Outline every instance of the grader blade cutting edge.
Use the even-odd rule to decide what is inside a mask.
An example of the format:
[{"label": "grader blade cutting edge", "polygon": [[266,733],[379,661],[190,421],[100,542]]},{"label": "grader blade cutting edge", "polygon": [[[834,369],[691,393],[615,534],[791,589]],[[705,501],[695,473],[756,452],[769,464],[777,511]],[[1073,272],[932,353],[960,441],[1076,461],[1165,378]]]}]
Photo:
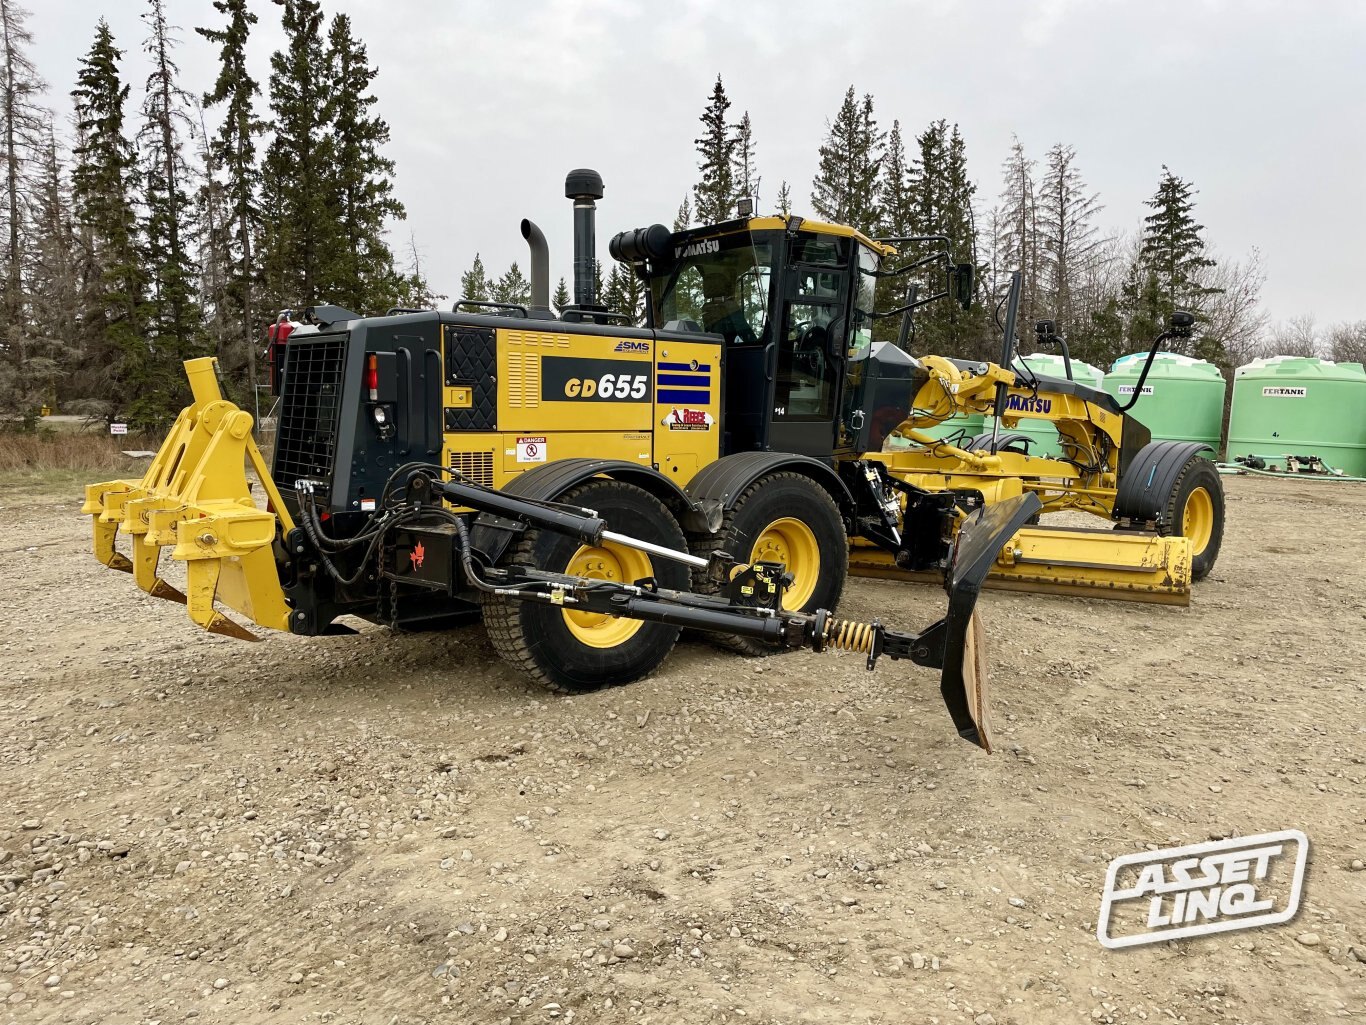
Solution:
[{"label": "grader blade cutting edge", "polygon": [[[257,638],[214,607],[217,600],[266,628],[285,629],[288,612],[271,549],[279,528],[293,529],[252,435],[252,417],[222,397],[217,382],[216,359],[202,358],[185,362],[194,402],[181,413],[141,480],[119,480],[88,485],[82,512],[92,517],[94,555],[103,565],[133,574],[137,586],[150,595],[186,605],[192,620],[209,631],[243,639]],[[187,588],[183,591],[164,580],[159,573],[161,550],[170,547],[174,559],[186,563]],[[268,510],[256,509],[245,473],[248,460],[259,477],[271,504]],[[114,544],[121,529],[130,538],[132,559],[117,551]]]}]

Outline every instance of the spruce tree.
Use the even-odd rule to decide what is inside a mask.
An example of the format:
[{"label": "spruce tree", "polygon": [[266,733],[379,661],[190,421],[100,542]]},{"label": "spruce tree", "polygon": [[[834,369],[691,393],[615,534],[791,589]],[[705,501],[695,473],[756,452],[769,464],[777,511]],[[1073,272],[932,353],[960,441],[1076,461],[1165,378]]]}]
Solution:
[{"label": "spruce tree", "polygon": [[493,301],[523,305],[528,305],[531,300],[530,282],[521,270],[517,262],[513,261],[509,268],[490,288],[490,296]]},{"label": "spruce tree", "polygon": [[676,213],[673,224],[673,231],[677,232],[685,230],[690,227],[693,221],[691,204],[689,196],[685,196]]},{"label": "spruce tree", "polygon": [[647,288],[645,281],[640,278],[631,267],[624,267],[622,273],[622,311],[632,315],[632,323],[638,325],[642,323],[646,310],[646,302]]},{"label": "spruce tree", "polygon": [[[899,121],[894,121],[881,169],[878,189],[881,217],[878,234],[894,237],[910,235],[914,216],[912,181],[901,133]],[[876,288],[876,305],[879,310],[895,309],[905,300],[907,282],[905,277],[878,280]],[[884,341],[896,337],[900,325],[892,318],[873,322],[874,337]]]},{"label": "spruce tree", "polygon": [[[976,187],[967,172],[965,143],[956,124],[950,127],[944,118],[931,123],[917,138],[917,156],[911,166],[909,189],[909,233],[915,235],[944,235],[949,239],[948,248],[955,262],[974,264],[980,281],[982,268],[977,263],[977,235],[973,212]],[[990,341],[986,329],[987,315],[979,304],[973,311],[963,311],[951,300],[924,306],[916,315],[915,351],[939,353],[966,358],[994,358],[1000,351],[996,343]],[[942,267],[931,265],[921,279],[923,295],[935,294],[945,287]],[[925,255],[911,250],[902,257]]]},{"label": "spruce tree", "polygon": [[757,169],[757,154],[749,111],[745,111],[735,129],[732,172],[736,198],[748,198],[752,200],[755,212],[759,210],[761,178]]},{"label": "spruce tree", "polygon": [[883,134],[878,130],[873,113],[873,98],[867,93],[860,104],[851,84],[833,122],[827,122],[827,138],[819,150],[819,167],[812,187],[811,204],[816,213],[828,221],[851,226],[865,232],[875,233],[881,220],[878,183],[883,157],[882,150]]},{"label": "spruce tree", "polygon": [[890,236],[905,236],[910,234],[914,216],[911,168],[907,161],[899,120],[894,120],[887,142],[886,150],[880,171],[878,194],[881,211],[881,220],[878,226],[878,234]]},{"label": "spruce tree", "polygon": [[473,263],[468,271],[461,276],[461,291],[460,298],[466,300],[488,300],[490,296],[490,287],[486,271],[480,255],[476,253]]},{"label": "spruce tree", "polygon": [[326,113],[332,85],[327,72],[322,33],[323,13],[317,0],[284,0],[282,22],[286,37],[285,45],[271,56],[270,103],[274,133],[262,166],[263,223],[261,265],[265,276],[264,297],[272,306],[298,307],[334,299],[321,293],[327,283],[324,266],[340,245],[336,219],[337,211],[328,187],[335,160],[335,146]]},{"label": "spruce tree", "polygon": [[[1122,290],[1121,304],[1128,316],[1129,346],[1136,350],[1147,346],[1153,336],[1166,328],[1171,313],[1177,309],[1188,309],[1204,320],[1204,305],[1223,289],[1206,285],[1204,280],[1217,264],[1205,254],[1204,228],[1193,219],[1195,188],[1163,166],[1157,192],[1145,203],[1154,212],[1146,217],[1139,252]],[[1186,345],[1195,354],[1223,366],[1228,361],[1221,340],[1211,333],[1197,331],[1195,341]]]},{"label": "spruce tree", "polygon": [[565,308],[571,304],[571,297],[568,288],[566,279],[561,276],[551,298],[552,305],[557,313],[562,313]]},{"label": "spruce tree", "polygon": [[[116,47],[107,23],[101,18],[91,48],[81,60],[74,98],[77,139],[71,189],[82,245],[89,256],[89,274],[85,282],[81,319],[86,346],[84,364],[91,371],[78,382],[83,396],[107,400],[110,414],[121,412],[142,425],[154,426],[164,407],[155,401],[156,375],[143,332],[143,302],[145,287],[134,206],[138,177],[135,151],[124,131],[124,105],[129,91],[118,73],[122,51]],[[149,405],[143,396],[153,396]]]},{"label": "spruce tree", "polygon": [[392,303],[395,277],[393,256],[384,237],[387,218],[404,219],[405,209],[392,193],[393,161],[383,156],[381,150],[389,141],[389,126],[373,109],[377,99],[369,90],[378,70],[369,65],[365,44],[353,36],[350,19],[342,13],[333,18],[328,37],[327,59],[332,95],[327,111],[334,142],[333,160],[326,184],[339,236],[324,265],[329,298],[358,312],[379,312]]},{"label": "spruce tree", "polygon": [[1165,164],[1156,194],[1144,203],[1154,212],[1143,220],[1145,225],[1139,256],[1140,262],[1156,274],[1163,301],[1174,309],[1181,303],[1199,295],[1199,279],[1201,270],[1215,266],[1215,262],[1205,255],[1204,226],[1196,223],[1193,214],[1195,190],[1192,184],[1171,173]]},{"label": "spruce tree", "polygon": [[614,264],[608,273],[599,301],[604,306],[613,312],[628,313],[627,302],[624,292],[624,279],[628,271],[620,264]]},{"label": "spruce tree", "polygon": [[182,134],[190,124],[185,108],[188,98],[177,84],[178,70],[170,54],[175,42],[165,16],[163,0],[149,0],[149,10],[142,16],[152,32],[143,45],[153,67],[147,82],[139,140],[144,150],[143,202],[146,213],[144,254],[149,290],[146,324],[157,374],[162,380],[155,399],[161,403],[159,419],[170,420],[189,399],[181,362],[202,354],[204,347],[200,310],[195,298],[198,270],[191,258],[185,225],[189,223],[190,202],[185,189],[190,175],[184,156]]},{"label": "spruce tree", "polygon": [[701,175],[693,190],[695,200],[694,215],[700,224],[710,224],[733,218],[736,193],[734,166],[737,140],[727,119],[727,112],[731,105],[719,74],[709,102],[700,119],[703,126],[703,135],[694,141],[700,157],[699,168]]},{"label": "spruce tree", "polygon": [[256,158],[256,140],[264,125],[254,113],[254,103],[260,87],[248,71],[246,49],[252,26],[257,23],[257,16],[248,9],[248,0],[213,0],[213,7],[229,20],[222,28],[196,28],[196,32],[219,47],[219,71],[212,90],[203,95],[205,107],[224,106],[223,118],[215,137],[209,142],[205,157],[223,177],[219,186],[216,173],[208,184],[222,197],[212,196],[223,207],[221,286],[225,309],[218,312],[228,338],[234,338],[241,348],[238,359],[228,361],[228,351],[219,352],[224,364],[241,362],[245,368],[245,383],[256,384],[255,358],[260,336],[260,325],[269,319],[258,303],[259,268],[254,264],[261,224],[259,200],[260,172]]},{"label": "spruce tree", "polygon": [[790,215],[791,211],[791,203],[790,188],[788,183],[785,179],[781,184],[778,193],[777,200],[778,210],[784,216]]}]

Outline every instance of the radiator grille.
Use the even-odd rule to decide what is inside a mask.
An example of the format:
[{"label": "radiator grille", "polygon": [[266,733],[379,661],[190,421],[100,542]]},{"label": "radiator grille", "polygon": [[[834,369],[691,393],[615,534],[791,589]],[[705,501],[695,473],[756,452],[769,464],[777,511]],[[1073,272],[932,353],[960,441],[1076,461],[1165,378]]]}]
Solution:
[{"label": "radiator grille", "polygon": [[464,477],[475,484],[490,488],[494,487],[493,451],[467,451],[461,452],[451,451],[449,464],[452,471]]},{"label": "radiator grille", "polygon": [[340,409],[345,351],[344,336],[313,341],[291,339],[287,351],[287,360],[277,432],[274,466],[275,483],[283,489],[293,489],[296,480],[303,478],[331,482]]}]

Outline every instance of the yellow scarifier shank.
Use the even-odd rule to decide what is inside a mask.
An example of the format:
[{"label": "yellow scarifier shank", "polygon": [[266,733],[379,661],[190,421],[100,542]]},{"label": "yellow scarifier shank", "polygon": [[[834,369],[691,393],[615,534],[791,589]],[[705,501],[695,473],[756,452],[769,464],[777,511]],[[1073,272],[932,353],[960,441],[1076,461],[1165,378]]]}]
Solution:
[{"label": "yellow scarifier shank", "polygon": [[[288,614],[271,547],[279,524],[287,532],[294,527],[252,436],[253,418],[220,395],[215,358],[200,358],[185,362],[194,402],[181,412],[142,480],[117,480],[87,486],[82,512],[92,516],[95,557],[109,568],[132,573],[138,586],[149,594],[186,604],[192,620],[212,632],[253,641],[258,638],[213,608],[216,599],[260,625],[285,631]],[[188,595],[181,592],[158,575],[161,548],[172,547],[172,557],[186,563]],[[246,477],[247,458],[263,484],[272,512],[256,509]],[[131,540],[132,560],[115,550],[115,541],[121,526]]]}]

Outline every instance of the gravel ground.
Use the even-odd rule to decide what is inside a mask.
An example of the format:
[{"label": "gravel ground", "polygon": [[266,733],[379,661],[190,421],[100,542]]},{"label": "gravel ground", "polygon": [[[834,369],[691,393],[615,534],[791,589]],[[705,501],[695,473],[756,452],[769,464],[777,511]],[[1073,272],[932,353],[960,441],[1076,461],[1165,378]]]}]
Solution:
[{"label": "gravel ground", "polygon": [[[999,593],[984,596],[1000,750],[991,757],[954,738],[931,673],[888,662],[868,675],[856,655],[800,653],[756,662],[685,642],[656,677],[623,689],[566,699],[544,695],[497,660],[479,629],[406,637],[368,626],[356,637],[306,639],[276,634],[255,645],[198,633],[180,607],[148,598],[91,560],[78,497],[11,483],[0,494],[4,525],[0,705],[0,1023],[573,1022],[1257,1023],[1366,1021],[1366,726],[1366,486],[1228,479],[1230,526],[1220,564],[1187,610]],[[1312,839],[1305,899],[1298,919],[1283,926],[1110,952],[1093,935],[1107,861],[1126,852],[1294,827]],[[914,628],[940,615],[942,593],[912,584],[853,581],[842,611]]]}]

